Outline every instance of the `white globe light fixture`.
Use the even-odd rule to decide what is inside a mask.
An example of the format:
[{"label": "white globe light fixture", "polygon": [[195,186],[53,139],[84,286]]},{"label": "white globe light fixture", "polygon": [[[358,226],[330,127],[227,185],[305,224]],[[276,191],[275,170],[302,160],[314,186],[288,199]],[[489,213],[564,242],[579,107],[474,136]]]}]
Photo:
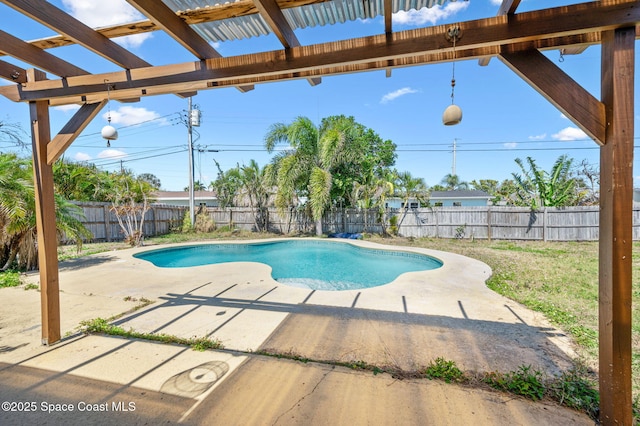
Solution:
[{"label": "white globe light fixture", "polygon": [[102,137],[108,141],[115,140],[117,140],[118,136],[118,132],[117,131],[114,127],[110,125],[107,125],[102,128],[101,133]]},{"label": "white globe light fixture", "polygon": [[461,35],[459,26],[456,26],[449,29],[446,34],[448,40],[452,41],[453,45],[452,79],[451,82],[451,104],[445,110],[442,117],[443,124],[447,126],[456,125],[460,123],[462,119],[462,109],[454,103],[455,74],[455,65],[456,55],[455,48],[456,40],[459,39]]},{"label": "white globe light fixture", "polygon": [[107,142],[107,147],[110,147],[110,141],[117,140],[118,136],[117,130],[111,125],[110,106],[110,85],[108,84],[108,80],[105,80],[105,84],[107,84],[108,104],[107,102],[108,110],[107,117],[108,125],[104,126],[101,131],[101,135]]}]

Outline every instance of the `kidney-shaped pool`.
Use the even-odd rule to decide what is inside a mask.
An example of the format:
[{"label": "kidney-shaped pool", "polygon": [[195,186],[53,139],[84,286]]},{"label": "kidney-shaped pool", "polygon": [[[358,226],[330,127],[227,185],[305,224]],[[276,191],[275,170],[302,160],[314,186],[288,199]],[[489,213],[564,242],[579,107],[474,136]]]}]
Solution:
[{"label": "kidney-shaped pool", "polygon": [[222,243],[182,246],[152,250],[136,254],[134,257],[148,261],[159,267],[175,268],[197,266],[230,262],[257,262],[269,265],[272,269],[272,277],[282,284],[318,290],[346,290],[370,288],[390,283],[403,273],[435,269],[443,266],[440,260],[424,254],[394,250],[365,248],[348,243],[335,241],[284,240],[253,243]]}]

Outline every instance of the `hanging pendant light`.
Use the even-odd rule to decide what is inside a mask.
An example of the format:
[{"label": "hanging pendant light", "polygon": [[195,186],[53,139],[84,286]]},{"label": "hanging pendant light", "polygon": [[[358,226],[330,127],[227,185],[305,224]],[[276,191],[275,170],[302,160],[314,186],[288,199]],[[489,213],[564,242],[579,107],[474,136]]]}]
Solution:
[{"label": "hanging pendant light", "polygon": [[459,124],[462,119],[462,109],[454,103],[455,73],[455,67],[456,53],[455,48],[456,42],[460,37],[460,28],[456,26],[449,29],[446,34],[447,39],[453,43],[453,57],[452,68],[451,91],[451,104],[445,110],[442,117],[443,124],[449,126]]},{"label": "hanging pendant light", "polygon": [[104,80],[107,85],[108,103],[107,102],[108,109],[108,113],[107,118],[108,124],[102,128],[101,133],[102,137],[107,141],[107,147],[110,147],[110,140],[117,140],[118,136],[117,130],[111,125],[110,104],[110,85],[108,84],[108,80]]}]

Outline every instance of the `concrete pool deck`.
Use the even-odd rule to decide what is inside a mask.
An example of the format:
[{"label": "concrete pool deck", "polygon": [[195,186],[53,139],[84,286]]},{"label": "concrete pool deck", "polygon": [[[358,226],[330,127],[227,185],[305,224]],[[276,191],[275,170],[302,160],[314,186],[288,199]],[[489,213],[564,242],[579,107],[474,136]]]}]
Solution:
[{"label": "concrete pool deck", "polygon": [[[270,277],[270,267],[252,262],[169,269],[161,269],[132,255],[154,246],[99,254],[60,264],[62,333],[70,336],[52,347],[40,346],[39,292],[15,288],[1,289],[0,324],[0,394],[1,401],[35,401],[38,405],[33,413],[0,412],[0,423],[27,424],[46,417],[50,422],[86,422],[142,424],[160,419],[170,423],[201,424],[474,424],[594,424],[584,415],[546,403],[534,403],[496,393],[425,380],[398,380],[388,375],[337,367],[322,363],[303,363],[254,354],[258,351],[285,353],[318,361],[359,362],[410,372],[425,366],[438,357],[454,361],[462,370],[515,372],[522,364],[553,374],[571,365],[571,342],[539,315],[489,290],[484,283],[491,273],[488,265],[462,256],[423,249],[399,248],[431,255],[445,262],[441,269],[405,274],[389,285],[369,289],[337,292],[316,291],[280,285]],[[125,329],[190,337],[212,336],[222,342],[225,350],[198,352],[179,346],[105,336],[83,336],[76,333],[80,321],[99,317],[106,318],[129,310],[143,297],[156,302],[114,321]],[[73,405],[76,411],[44,413],[47,402]],[[379,244],[348,241],[365,247],[390,248]],[[108,407],[109,414],[86,410],[87,405],[97,409]],[[131,401],[136,411],[121,409]]]}]

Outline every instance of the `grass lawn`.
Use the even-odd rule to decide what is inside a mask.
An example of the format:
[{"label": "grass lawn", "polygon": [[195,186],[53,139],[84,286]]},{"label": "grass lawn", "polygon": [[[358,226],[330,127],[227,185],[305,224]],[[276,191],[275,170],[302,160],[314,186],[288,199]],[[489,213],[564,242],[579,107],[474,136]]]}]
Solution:
[{"label": "grass lawn", "polygon": [[[571,335],[579,346],[581,361],[589,367],[597,368],[598,346],[598,242],[487,241],[483,240],[387,238],[368,234],[366,240],[383,244],[420,247],[457,253],[483,261],[492,268],[493,274],[486,284],[493,290],[545,315],[551,322]],[[638,279],[640,268],[640,243],[633,243],[633,294],[634,298],[632,332],[633,356],[632,360],[634,401],[640,400],[640,317],[639,307],[635,300],[640,294],[640,283]],[[210,239],[238,239],[278,237],[272,234],[222,231],[209,234],[175,234],[146,240],[147,245]],[[59,253],[61,259],[128,247],[122,243],[85,244],[81,253],[77,255],[75,247],[61,247]]]},{"label": "grass lawn", "polygon": [[[579,346],[579,354],[586,365],[597,369],[598,361],[598,242],[485,241],[481,240],[383,238],[375,236],[367,239],[378,243],[420,247],[457,253],[483,261],[492,268],[493,273],[487,284],[489,288],[532,309],[543,313],[551,322],[571,335]],[[634,400],[640,399],[640,307],[637,302],[640,291],[640,243],[633,243],[633,280],[632,345],[633,349],[632,362],[632,383]]]}]

